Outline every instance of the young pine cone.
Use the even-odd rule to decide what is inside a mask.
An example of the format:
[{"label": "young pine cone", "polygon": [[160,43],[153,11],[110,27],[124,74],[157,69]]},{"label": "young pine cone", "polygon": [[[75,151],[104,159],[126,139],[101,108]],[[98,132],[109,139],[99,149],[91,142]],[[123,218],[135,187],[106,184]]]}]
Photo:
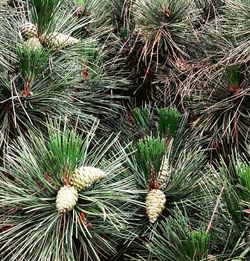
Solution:
[{"label": "young pine cone", "polygon": [[162,162],[161,168],[160,171],[160,175],[158,176],[157,183],[160,189],[165,189],[169,180],[170,176],[169,171],[169,166],[167,157],[164,156]]},{"label": "young pine cone", "polygon": [[35,25],[29,22],[22,24],[19,29],[20,29],[21,34],[24,39],[27,40],[34,37],[37,37],[37,29]]},{"label": "young pine cone", "polygon": [[56,208],[57,208],[59,212],[66,212],[72,210],[75,206],[78,200],[78,192],[75,188],[71,186],[66,185],[64,186],[59,189],[56,199]]},{"label": "young pine cone", "polygon": [[78,39],[65,34],[59,33],[51,33],[45,37],[45,39],[44,43],[46,47],[54,49],[61,49],[72,46],[78,43],[79,41]]},{"label": "young pine cone", "polygon": [[40,42],[38,38],[34,37],[30,38],[23,43],[23,48],[25,48],[30,51],[32,52],[41,51],[43,47]]},{"label": "young pine cone", "polygon": [[86,189],[90,187],[95,183],[99,181],[105,177],[106,175],[107,174],[103,171],[101,169],[89,166],[83,166],[75,170],[75,172],[72,177],[72,185],[79,191]]},{"label": "young pine cone", "polygon": [[146,198],[146,212],[149,219],[150,223],[155,223],[159,216],[162,212],[165,207],[166,199],[166,197],[164,193],[159,189],[152,189],[148,194]]}]

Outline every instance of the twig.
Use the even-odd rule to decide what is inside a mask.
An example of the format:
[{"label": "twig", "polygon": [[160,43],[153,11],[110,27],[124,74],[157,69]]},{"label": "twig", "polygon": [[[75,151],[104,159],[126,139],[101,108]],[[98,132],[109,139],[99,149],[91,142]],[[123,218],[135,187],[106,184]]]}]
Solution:
[{"label": "twig", "polygon": [[225,184],[224,184],[217,199],[216,204],[215,206],[210,220],[208,226],[206,230],[206,233],[209,233],[210,229],[211,230],[213,222],[215,218],[216,213],[218,209],[222,196],[223,192],[225,188]]}]

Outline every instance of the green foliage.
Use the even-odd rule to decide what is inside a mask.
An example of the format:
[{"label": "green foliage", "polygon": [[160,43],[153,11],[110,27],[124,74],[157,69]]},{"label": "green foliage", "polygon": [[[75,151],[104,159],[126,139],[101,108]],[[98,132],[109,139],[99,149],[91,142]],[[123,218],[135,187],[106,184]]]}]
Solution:
[{"label": "green foliage", "polygon": [[147,136],[151,135],[155,137],[159,137],[166,140],[170,139],[174,137],[180,125],[183,118],[176,108],[161,108],[156,106],[146,105],[142,107],[137,107],[131,110],[128,115],[124,111],[124,117],[120,121],[119,129],[123,132],[125,136],[128,136],[136,140],[141,139]]},{"label": "green foliage", "polygon": [[137,153],[136,151],[138,165],[144,174],[150,179],[151,176],[156,176],[160,171],[162,160],[165,153],[165,149],[166,147],[164,143],[161,139],[157,139],[150,137],[148,137],[144,139],[146,140],[142,140],[137,143]]},{"label": "green foliage", "polygon": [[[75,92],[75,90],[71,88],[77,83],[77,78],[78,71],[76,67],[74,68],[71,61],[62,63],[61,57],[55,57],[53,60],[53,68],[51,71],[48,65],[44,54],[41,59],[42,52],[40,55],[35,54],[36,60],[31,56],[31,60],[20,58],[20,63],[22,63],[22,67],[19,67],[20,73],[16,75],[10,74],[6,71],[2,74],[0,85],[1,95],[1,101],[0,105],[1,109],[1,132],[3,133],[5,142],[11,137],[10,133],[14,134],[20,132],[24,133],[28,130],[38,131],[38,129],[43,128],[48,116],[52,118],[67,114],[76,119],[83,117],[79,115],[80,111],[80,102],[71,102]],[[33,66],[36,61],[38,65],[33,67]],[[60,74],[64,70],[64,75]],[[32,67],[27,67],[28,65],[32,65]]]},{"label": "green foliage", "polygon": [[230,66],[232,67],[228,67],[226,71],[226,77],[227,77],[230,84],[235,84],[237,85],[241,83],[241,76],[242,78],[239,66]]},{"label": "green foliage", "polygon": [[[0,30],[1,34],[0,39],[0,47],[2,58],[0,61],[0,111],[0,131],[1,135],[0,146],[8,144],[10,140],[20,133],[27,133],[28,130],[36,131],[45,130],[44,125],[48,119],[54,119],[66,115],[73,121],[80,121],[85,127],[90,126],[97,115],[108,115],[116,113],[120,106],[115,100],[122,97],[110,94],[115,88],[122,88],[127,85],[126,76],[116,71],[114,64],[102,60],[104,53],[101,48],[94,40],[86,39],[83,44],[63,50],[51,51],[44,48],[38,49],[33,49],[27,48],[26,44],[19,33],[20,27],[23,23],[24,16],[21,12],[18,17],[5,18],[4,23],[1,23]],[[62,27],[60,31],[66,30],[69,32],[73,31],[84,24],[84,19],[77,22],[75,17],[74,22],[69,25],[71,14],[63,17],[63,11],[57,21],[56,26]],[[82,71],[84,66],[90,70],[88,79],[83,78]],[[63,24],[60,19],[65,19]]]},{"label": "green foliage", "polygon": [[[249,230],[250,204],[249,131],[250,125],[249,52],[250,0],[74,0],[32,0],[22,1],[10,0],[0,7],[0,229],[0,260],[18,260],[122,261],[142,260],[183,261],[241,261],[250,259]],[[91,166],[105,172],[104,177],[94,181],[80,189],[77,185],[81,166]],[[60,214],[57,199],[62,188],[74,191],[73,196],[79,201],[71,203]],[[47,42],[52,33],[78,42],[74,46],[60,45],[53,49]],[[29,41],[22,26],[28,23],[33,23],[33,40]],[[122,111],[122,105],[129,107],[125,97],[136,102],[135,107]],[[102,121],[98,128],[94,123],[97,116]],[[111,135],[111,131],[121,132],[120,136]],[[70,192],[63,202],[72,199]],[[63,122],[57,121],[66,115],[67,119]],[[155,106],[139,105],[154,102]],[[56,122],[48,127],[47,122]]]},{"label": "green foliage", "polygon": [[206,260],[209,249],[209,245],[208,243],[209,237],[204,230],[200,229],[194,230],[190,227],[190,220],[185,216],[176,208],[176,212],[175,216],[162,221],[159,226],[159,230],[154,230],[154,236],[148,246],[153,256],[156,260],[187,261],[197,261]]},{"label": "green foliage", "polygon": [[76,0],[76,3],[80,5],[84,5],[83,6],[86,4],[86,0]]},{"label": "green foliage", "polygon": [[75,130],[69,130],[65,129],[61,135],[60,133],[60,129],[58,129],[58,133],[55,132],[55,130],[50,130],[49,137],[49,141],[47,146],[48,148],[48,154],[45,162],[47,165],[48,172],[53,173],[57,173],[58,178],[63,178],[63,175],[66,171],[71,177],[78,164],[79,160],[83,158],[86,152],[83,147],[83,142],[80,138],[75,132]]},{"label": "green foliage", "polygon": [[63,4],[63,0],[29,0],[29,6],[30,8],[32,21],[38,26],[38,31],[40,34],[46,32],[47,30],[52,31],[54,31],[55,27],[55,21],[61,6]]},{"label": "green foliage", "polygon": [[250,165],[246,163],[243,163],[238,170],[239,172],[239,182],[243,191],[245,200],[250,200]]},{"label": "green foliage", "polygon": [[150,109],[151,109],[150,107],[146,107],[144,108],[135,108],[132,112],[133,119],[138,127],[145,128],[145,129],[149,127],[150,126],[152,117]]},{"label": "green foliage", "polygon": [[133,28],[133,16],[132,12],[133,8],[134,0],[110,0],[109,2],[105,1],[103,1],[103,5],[105,8],[106,15],[106,19],[108,18],[110,19],[110,23],[114,29],[117,35],[122,41],[126,41],[128,39]]},{"label": "green foliage", "polygon": [[[225,64],[231,63],[235,65],[238,63],[243,64],[249,62],[248,48],[249,34],[249,22],[250,6],[248,0],[231,0],[227,1],[212,1],[212,8],[216,7],[215,12],[216,17],[213,22],[209,25],[207,33],[209,37],[207,38],[213,46],[217,46],[216,51],[215,55]],[[210,44],[207,40],[205,44]]]},{"label": "green foliage", "polygon": [[176,109],[172,108],[164,108],[162,109],[158,109],[157,112],[159,116],[159,120],[158,131],[162,136],[169,137],[174,137],[178,127],[179,117],[180,119],[180,114]]},{"label": "green foliage", "polygon": [[123,27],[119,29],[121,30],[119,31],[121,39],[125,41],[129,36],[129,31],[127,27]]},{"label": "green foliage", "polygon": [[206,256],[208,248],[209,237],[208,237],[207,233],[203,230],[198,230],[196,231],[191,231],[191,232],[186,241],[186,247],[189,251],[188,255],[192,260],[197,261],[201,260],[202,258]]},{"label": "green foliage", "polygon": [[166,164],[165,173],[166,178],[164,182],[163,190],[167,197],[166,206],[166,211],[164,214],[168,216],[174,213],[174,207],[179,204],[180,205],[184,204],[184,208],[188,209],[190,206],[190,212],[194,208],[199,208],[197,204],[202,204],[204,196],[204,191],[201,187],[202,181],[208,171],[206,170],[204,165],[205,161],[204,155],[201,149],[196,147],[190,148],[188,149],[182,146],[182,144],[174,140],[167,146],[160,139],[148,137],[143,141],[139,141],[137,145],[137,151],[136,153],[137,157],[132,157],[130,164],[131,171],[135,176],[139,188],[145,190],[149,188],[157,188],[157,182],[162,173],[161,171],[164,163]]},{"label": "green foliage", "polygon": [[[60,259],[81,260],[98,260],[115,252],[114,238],[126,236],[126,240],[132,235],[126,228],[132,221],[133,214],[140,204],[137,200],[138,196],[133,177],[127,175],[123,166],[127,159],[127,155],[124,149],[114,137],[102,142],[95,140],[94,133],[96,126],[84,137],[78,136],[75,132],[64,127],[62,133],[56,125],[49,128],[50,135],[47,143],[42,136],[31,133],[29,141],[21,137],[11,146],[5,160],[5,165],[1,168],[0,195],[0,205],[9,210],[5,215],[1,215],[0,222],[1,227],[6,226],[7,221],[9,228],[0,232],[0,238],[1,260],[15,260],[24,258],[28,260],[56,260]],[[88,189],[80,192],[77,204],[73,210],[63,213],[58,213],[55,203],[55,198],[59,189],[63,185],[62,172],[67,177],[68,170],[63,169],[65,162],[75,171],[75,167],[86,166],[98,167],[105,172],[107,177]]]},{"label": "green foliage", "polygon": [[186,56],[187,54],[185,48],[186,46],[191,44],[193,40],[193,36],[191,30],[191,24],[194,17],[188,1],[183,1],[161,0],[151,1],[137,0],[135,4],[133,12],[135,19],[135,29],[139,34],[139,38],[142,42],[142,51],[139,58],[149,67],[153,61],[157,63],[162,60],[164,55],[174,60],[176,56]]},{"label": "green foliage", "polygon": [[20,70],[20,74],[24,82],[29,82],[29,84],[33,84],[33,80],[35,79],[43,72],[44,68],[48,67],[49,63],[49,55],[48,51],[42,50],[33,50],[33,51],[24,47],[21,47],[18,51],[18,55],[19,63],[17,66]]},{"label": "green foliage", "polygon": [[[246,191],[242,182],[242,178],[247,168],[246,158],[236,156],[235,158],[231,158],[230,165],[226,165],[225,161],[222,161],[220,165],[219,171],[213,170],[215,174],[214,179],[215,180],[214,184],[221,192],[221,198],[218,213],[216,216],[216,221],[212,229],[214,246],[216,246],[218,253],[218,257],[224,260],[233,260],[249,258],[249,243],[248,239],[249,235],[249,214],[248,210],[249,206],[249,192]],[[221,187],[224,187],[223,193]]]},{"label": "green foliage", "polygon": [[235,67],[223,68],[218,71],[220,72],[211,72],[201,80],[195,83],[195,87],[199,88],[198,85],[202,84],[206,79],[206,84],[203,85],[203,88],[198,91],[193,95],[189,107],[193,108],[193,112],[197,119],[193,126],[193,131],[203,136],[208,147],[216,153],[226,158],[228,154],[232,154],[235,149],[244,153],[247,151],[247,145],[250,141],[249,130],[250,125],[249,110],[250,95],[249,82],[248,78],[249,74],[248,70],[243,67],[233,66]]}]

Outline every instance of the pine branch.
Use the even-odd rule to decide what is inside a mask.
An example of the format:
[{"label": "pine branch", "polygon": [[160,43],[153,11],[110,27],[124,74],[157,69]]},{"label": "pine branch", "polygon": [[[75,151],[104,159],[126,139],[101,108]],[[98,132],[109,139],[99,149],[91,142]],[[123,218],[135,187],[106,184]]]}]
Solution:
[{"label": "pine branch", "polygon": [[[3,208],[13,210],[4,212],[0,219],[1,229],[9,222],[9,228],[1,230],[0,237],[1,260],[31,259],[42,260],[50,259],[71,260],[99,260],[115,253],[115,239],[131,240],[134,235],[131,229],[136,222],[133,216],[142,204],[138,200],[138,191],[132,176],[127,174],[124,165],[128,156],[118,141],[118,137],[111,137],[105,142],[96,140],[94,132],[98,126],[93,126],[92,130],[84,136],[79,136],[74,129],[69,130],[64,123],[58,123],[53,126],[49,126],[49,137],[47,142],[42,136],[31,132],[29,141],[22,136],[11,146],[5,159],[5,165],[1,167],[0,198],[1,212]],[[91,176],[84,170],[93,171]],[[102,177],[97,173],[103,173]]]}]

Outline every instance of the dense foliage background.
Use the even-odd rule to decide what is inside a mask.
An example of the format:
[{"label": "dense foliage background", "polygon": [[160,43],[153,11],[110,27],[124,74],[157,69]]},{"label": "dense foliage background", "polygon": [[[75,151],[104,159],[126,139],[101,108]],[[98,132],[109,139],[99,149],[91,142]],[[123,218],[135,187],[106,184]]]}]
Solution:
[{"label": "dense foliage background", "polygon": [[0,0],[0,261],[105,261],[109,260],[186,261],[250,261],[250,34],[250,0],[244,0],[7,0]]}]

